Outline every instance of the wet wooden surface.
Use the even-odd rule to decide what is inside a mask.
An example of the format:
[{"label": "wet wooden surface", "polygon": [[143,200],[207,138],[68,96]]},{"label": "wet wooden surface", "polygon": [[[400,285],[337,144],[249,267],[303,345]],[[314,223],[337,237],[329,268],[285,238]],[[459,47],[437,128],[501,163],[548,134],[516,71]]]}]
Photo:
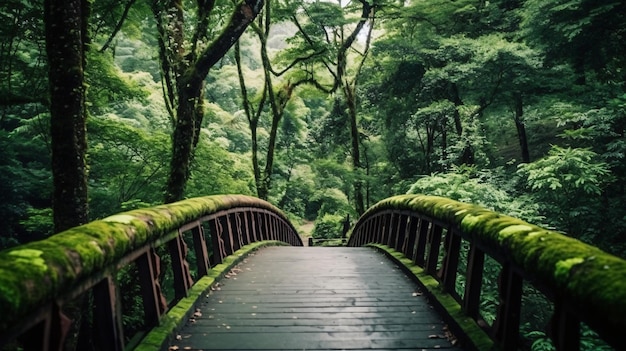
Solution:
[{"label": "wet wooden surface", "polygon": [[385,350],[462,350],[452,346],[441,318],[434,312],[415,284],[382,254],[368,248],[278,247],[271,247],[260,250],[248,258],[204,298],[195,316],[180,332],[172,349],[185,350],[362,350],[366,349]]}]

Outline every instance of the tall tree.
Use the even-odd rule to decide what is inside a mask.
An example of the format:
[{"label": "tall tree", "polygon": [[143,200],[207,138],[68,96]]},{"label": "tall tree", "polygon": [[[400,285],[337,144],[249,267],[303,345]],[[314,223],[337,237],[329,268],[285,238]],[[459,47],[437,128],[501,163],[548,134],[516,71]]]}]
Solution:
[{"label": "tall tree", "polygon": [[[264,16],[259,16],[256,22],[250,26],[260,43],[260,55],[263,71],[263,86],[258,98],[249,97],[245,74],[243,70],[239,43],[235,47],[235,54],[244,109],[251,132],[252,142],[252,160],[257,192],[258,197],[267,200],[271,186],[279,127],[287,106],[296,88],[309,82],[308,78],[294,76],[292,81],[291,77],[283,78],[300,62],[307,61],[321,53],[317,52],[291,59],[280,71],[275,70],[272,63],[268,46],[268,41],[273,22],[284,21],[281,4],[267,0],[264,9]],[[258,133],[259,121],[265,111],[270,113],[270,124],[269,137],[266,149],[265,160],[265,165],[261,166],[259,155]]]},{"label": "tall tree", "polygon": [[[293,11],[292,20],[298,28],[297,40],[301,44],[294,50],[306,53],[316,52],[320,50],[325,54],[316,56],[302,63],[302,74],[307,77],[309,83],[321,90],[330,94],[334,94],[338,92],[343,95],[348,113],[351,142],[350,156],[353,169],[355,173],[360,173],[363,166],[360,147],[361,139],[358,122],[357,101],[356,89],[364,60],[367,56],[373,29],[375,11],[383,6],[384,1],[375,1],[357,0],[359,1],[337,2],[317,2],[304,5],[303,11]],[[363,181],[357,175],[353,184],[354,193],[353,201],[357,214],[362,214],[365,210],[363,191]],[[368,26],[365,43],[359,43],[359,34]],[[349,67],[348,63],[354,60],[355,54],[357,58],[355,67]],[[305,14],[304,18],[298,16],[299,13]]]},{"label": "tall tree", "polygon": [[218,24],[221,20],[219,15],[224,13],[224,9],[218,7],[214,0],[200,0],[196,2],[195,15],[185,11],[183,0],[154,0],[152,6],[159,33],[159,47],[165,99],[173,122],[172,153],[169,175],[165,193],[165,202],[173,202],[183,198],[186,184],[189,179],[194,150],[198,143],[204,112],[204,98],[203,93],[204,81],[210,70],[228,51],[258,14],[263,6],[263,0],[246,0],[236,3],[221,33],[215,36],[211,35],[215,29],[211,24],[211,20]]},{"label": "tall tree", "polygon": [[89,13],[89,0],[44,0],[44,13],[46,37],[46,45],[49,70],[51,129],[52,159],[52,169],[54,186],[53,203],[53,211],[55,231],[61,231],[88,221],[86,150],[87,146],[84,72],[86,63],[85,54],[89,42],[87,28]]}]

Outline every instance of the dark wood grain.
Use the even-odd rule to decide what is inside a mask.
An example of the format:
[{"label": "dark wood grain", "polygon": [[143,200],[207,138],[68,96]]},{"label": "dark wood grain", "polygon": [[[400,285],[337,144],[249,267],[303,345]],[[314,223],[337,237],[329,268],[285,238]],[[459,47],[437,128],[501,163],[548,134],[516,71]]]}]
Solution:
[{"label": "dark wood grain", "polygon": [[399,349],[412,350],[462,350],[452,346],[447,338],[444,324],[419,291],[417,286],[384,256],[368,248],[278,247],[269,247],[261,250],[247,259],[226,279],[222,280],[219,287],[204,298],[195,317],[181,330],[175,345],[180,350],[395,350]]}]

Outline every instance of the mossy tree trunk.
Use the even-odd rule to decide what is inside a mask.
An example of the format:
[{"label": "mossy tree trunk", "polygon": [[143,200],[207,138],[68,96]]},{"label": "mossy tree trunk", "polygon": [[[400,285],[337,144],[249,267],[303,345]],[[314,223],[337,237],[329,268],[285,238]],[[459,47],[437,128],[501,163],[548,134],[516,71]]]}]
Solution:
[{"label": "mossy tree trunk", "polygon": [[[153,0],[152,8],[157,22],[159,38],[160,57],[166,103],[171,114],[173,127],[172,144],[172,155],[164,199],[166,203],[177,201],[183,199],[186,185],[189,178],[195,148],[199,140],[199,134],[203,118],[203,87],[210,68],[224,56],[258,14],[263,6],[263,0],[247,0],[237,3],[228,21],[221,32],[210,44],[203,47],[201,43],[206,40],[210,16],[215,8],[215,1],[197,1],[195,22],[190,25],[191,30],[185,28],[187,16],[184,11],[182,1],[172,1],[165,4],[157,0]],[[189,42],[184,38],[186,30],[193,33]]]},{"label": "mossy tree trunk", "polygon": [[89,2],[81,0],[44,0],[44,14],[46,37],[46,46],[49,69],[51,127],[52,167],[54,189],[53,196],[53,216],[55,233],[88,222],[87,170],[85,157],[87,148],[86,133],[86,118],[84,77],[86,44],[88,43],[87,22],[89,15]]}]

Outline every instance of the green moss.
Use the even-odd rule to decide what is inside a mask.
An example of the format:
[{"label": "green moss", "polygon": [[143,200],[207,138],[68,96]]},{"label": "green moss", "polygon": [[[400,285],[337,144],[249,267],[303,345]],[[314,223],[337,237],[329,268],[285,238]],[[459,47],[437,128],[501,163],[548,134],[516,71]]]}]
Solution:
[{"label": "green moss", "polygon": [[361,217],[359,224],[380,212],[389,210],[408,211],[446,223],[461,230],[465,237],[478,244],[488,253],[507,260],[516,267],[524,272],[527,279],[552,291],[557,296],[565,298],[573,303],[584,320],[599,332],[611,333],[615,335],[626,328],[626,277],[626,261],[606,253],[596,248],[569,237],[481,207],[433,196],[419,195],[403,195],[383,200],[373,206]]},{"label": "green moss", "polygon": [[18,249],[13,251],[9,252],[9,256],[14,257],[15,264],[20,265],[28,265],[33,266],[33,268],[44,272],[48,270],[48,268],[45,263],[45,261],[42,257],[44,251],[32,249]]},{"label": "green moss", "polygon": [[571,258],[563,260],[558,261],[555,265],[554,278],[561,284],[565,282],[569,277],[570,270],[576,265],[583,263],[585,259],[581,257],[574,257],[576,258]]},{"label": "green moss", "polygon": [[123,257],[133,250],[168,237],[181,226],[199,218],[223,210],[239,207],[264,209],[272,212],[289,223],[288,217],[268,202],[252,197],[240,195],[216,195],[185,200],[179,202],[125,212],[67,230],[42,241],[31,243],[0,252],[0,314],[3,318],[0,322],[0,332],[6,329],[35,308],[42,305],[81,282],[84,278],[114,265]]}]

